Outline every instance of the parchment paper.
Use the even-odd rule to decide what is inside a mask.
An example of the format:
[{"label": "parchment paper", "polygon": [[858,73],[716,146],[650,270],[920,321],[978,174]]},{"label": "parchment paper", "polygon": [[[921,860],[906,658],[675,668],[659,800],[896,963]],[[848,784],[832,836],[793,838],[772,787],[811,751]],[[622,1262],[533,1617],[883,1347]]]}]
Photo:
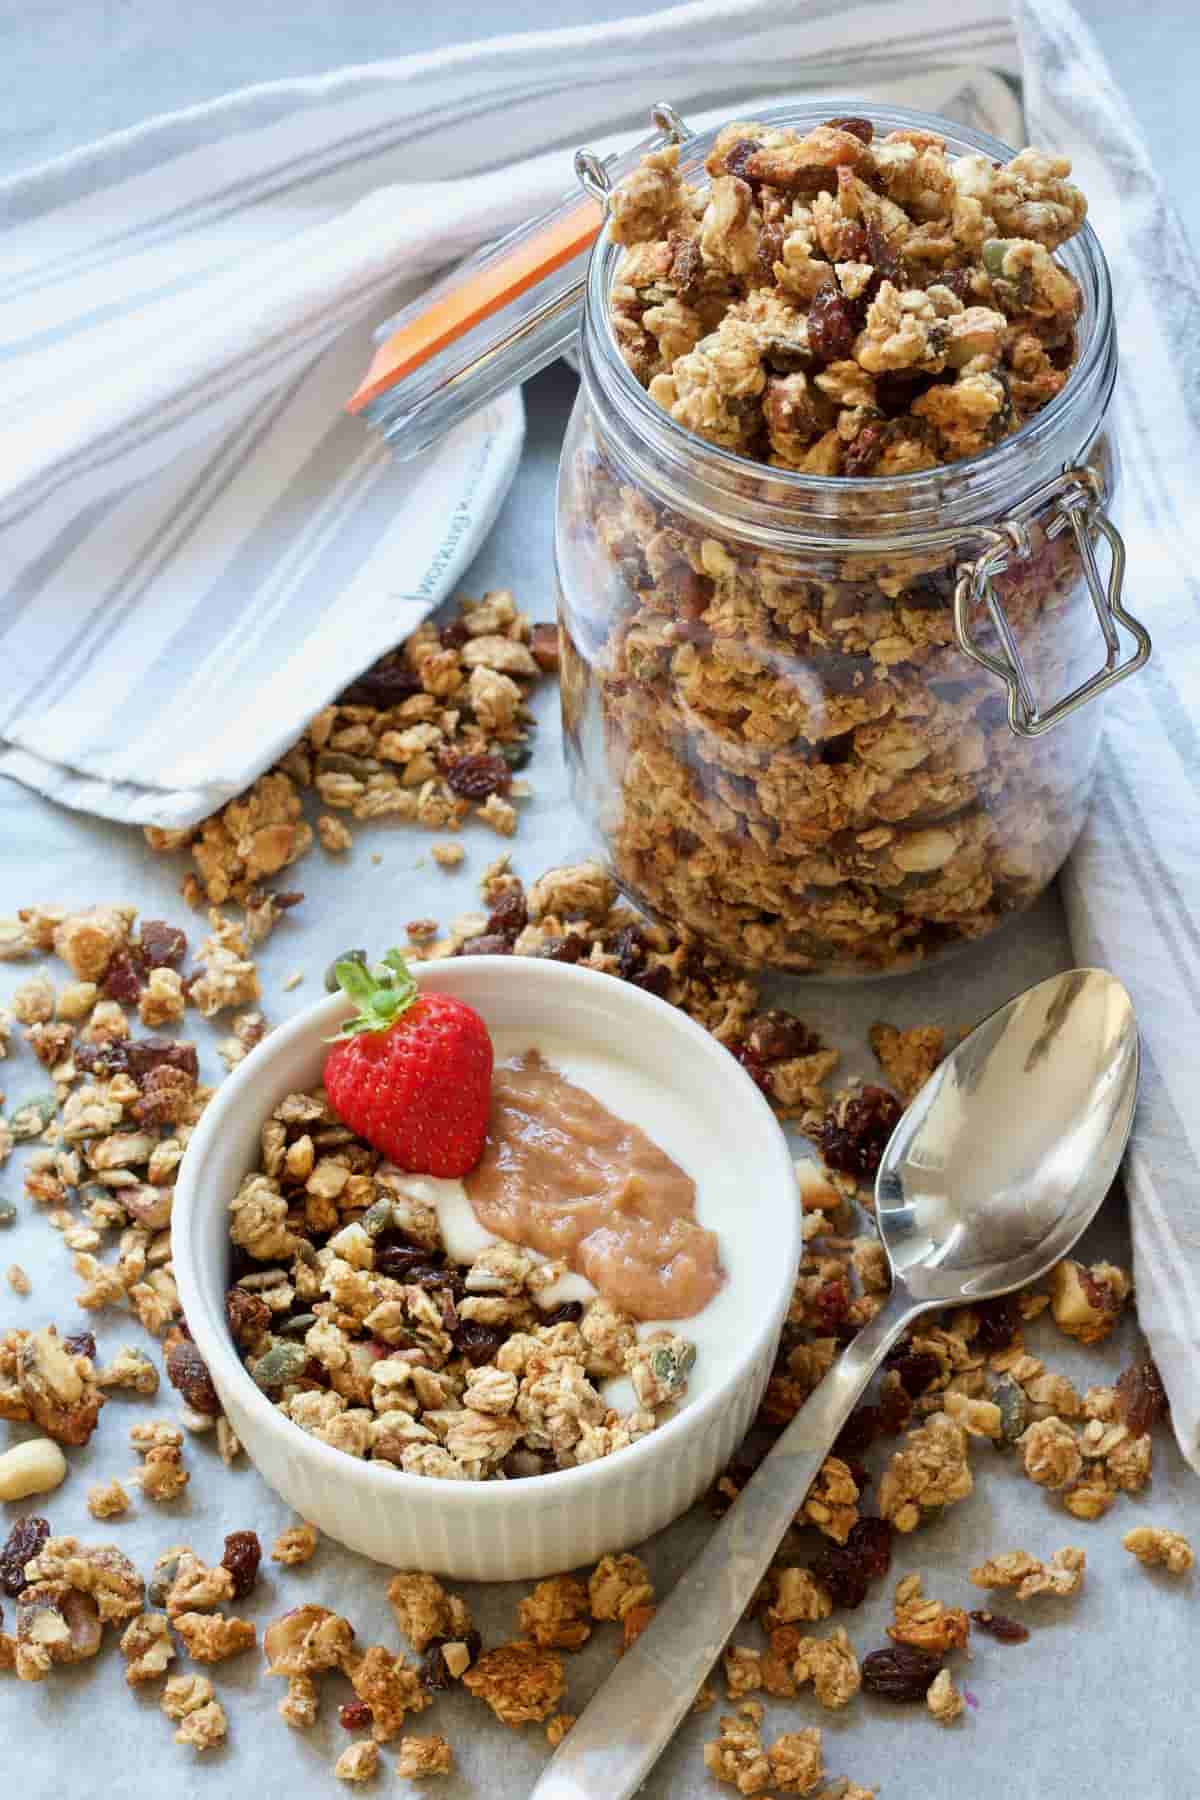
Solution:
[{"label": "parchment paper", "polygon": [[[962,1720],[944,1731],[924,1712],[859,1697],[841,1714],[824,1713],[810,1693],[768,1706],[767,1736],[813,1724],[824,1726],[826,1766],[891,1800],[1004,1800],[1126,1793],[1153,1800],[1200,1792],[1200,1742],[1194,1705],[1196,1581],[1144,1572],[1119,1546],[1127,1528],[1146,1519],[1197,1534],[1199,1491],[1166,1430],[1157,1431],[1153,1486],[1093,1524],[1076,1521],[985,1442],[974,1446],[975,1494],[899,1544],[891,1576],[857,1613],[839,1615],[859,1655],[884,1645],[893,1581],[918,1569],[933,1596],[972,1608],[989,1604],[966,1571],[989,1555],[1020,1547],[1042,1556],[1073,1542],[1089,1553],[1086,1586],[1073,1601],[993,1602],[1030,1623],[1031,1641],[1011,1648],[977,1636],[971,1662],[955,1657],[955,1678],[975,1699]],[[201,1757],[172,1741],[173,1726],[157,1708],[158,1684],[130,1692],[110,1629],[101,1657],[30,1687],[0,1675],[0,1793],[39,1800],[247,1795],[266,1800],[337,1791],[331,1764],[348,1740],[336,1712],[351,1690],[339,1676],[322,1677],[322,1716],[312,1732],[294,1733],[275,1714],[284,1683],[267,1677],[255,1651],[208,1670],[231,1718],[228,1745]],[[260,952],[265,1012],[275,1024],[320,997],[323,968],[340,949],[403,942],[405,921],[474,908],[478,875],[503,845],[481,826],[466,830],[467,864],[450,876],[431,863],[428,834],[387,824],[359,829],[349,862],[314,852],[289,875],[308,897]],[[135,1500],[132,1514],[102,1525],[86,1514],[86,1487],[134,1468],[127,1427],[138,1419],[178,1416],[178,1398],[166,1385],[156,1401],[114,1395],[61,1490],[43,1499],[0,1508],[4,1534],[17,1511],[44,1511],[56,1531],[120,1545],[146,1573],[159,1550],[185,1542],[210,1563],[220,1557],[224,1533],[253,1527],[267,1546],[290,1515],[249,1466],[225,1470],[209,1436],[186,1440],[191,1486],[173,1507]],[[870,1073],[865,1029],[878,1016],[902,1025],[933,1021],[956,1033],[1022,988],[1072,960],[1056,893],[1001,936],[937,972],[868,986],[791,990],[801,1014],[844,1052],[847,1072]],[[202,933],[176,893],[182,865],[149,854],[138,833],[62,811],[12,784],[0,784],[0,914],[32,902],[123,901]],[[522,472],[493,535],[464,584],[469,593],[507,585],[537,618],[553,616],[552,495],[559,442],[576,381],[559,365],[528,387],[530,429]],[[430,1789],[444,1800],[522,1800],[549,1754],[539,1727],[510,1731],[465,1692],[441,1696],[410,1728],[449,1737],[459,1769]],[[19,1153],[0,1177],[0,1190],[19,1204],[18,1226],[0,1234],[0,1266],[19,1261],[35,1283],[27,1300],[0,1286],[0,1325],[94,1325],[102,1356],[146,1337],[112,1312],[85,1318],[72,1303],[78,1283],[58,1236],[21,1196]],[[310,1565],[289,1571],[266,1562],[255,1593],[238,1609],[263,1627],[290,1606],[315,1599],[349,1616],[363,1643],[400,1644],[384,1594],[389,1572],[324,1540]],[[589,846],[565,796],[555,696],[548,687],[539,701],[541,728],[513,862],[527,878]],[[701,1747],[728,1706],[718,1677],[719,1703],[687,1724],[643,1791],[652,1800],[696,1800],[720,1792],[704,1773]],[[1141,1347],[1134,1324],[1098,1350],[1077,1350],[1041,1320],[1029,1330],[1031,1347],[1082,1387],[1111,1380]],[[645,1548],[661,1593],[696,1552],[712,1524],[701,1506]],[[567,1710],[579,1711],[616,1656],[616,1627],[600,1626],[582,1653],[568,1657]],[[520,1586],[464,1589],[487,1644],[514,1637]],[[1121,1204],[1111,1199],[1084,1250],[1128,1263],[1128,1232]],[[46,1085],[25,1047],[0,1066],[9,1108]],[[371,1792],[396,1791],[390,1746]],[[20,978],[21,965],[0,966],[0,1005]],[[193,1025],[211,1074],[216,1032]],[[734,1641],[761,1645],[757,1626],[745,1626]],[[305,982],[287,994],[281,983],[300,969]],[[28,1428],[4,1427],[13,1442]]]}]

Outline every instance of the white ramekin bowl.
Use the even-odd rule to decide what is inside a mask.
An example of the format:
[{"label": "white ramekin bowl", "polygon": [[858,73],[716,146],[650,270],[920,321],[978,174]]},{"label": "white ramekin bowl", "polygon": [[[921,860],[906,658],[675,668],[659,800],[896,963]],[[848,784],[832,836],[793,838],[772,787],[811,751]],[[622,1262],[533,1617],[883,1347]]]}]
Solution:
[{"label": "white ramekin bowl", "polygon": [[572,1470],[514,1481],[471,1483],[419,1477],[350,1456],[309,1436],[277,1410],[246,1373],[226,1329],[224,1306],[229,1254],[228,1205],[243,1176],[258,1163],[260,1125],[286,1094],[318,1085],[328,1040],[349,1008],[341,995],[320,1003],[272,1033],[221,1085],[190,1142],[178,1179],[172,1229],[175,1272],[186,1318],[234,1429],[262,1476],[296,1512],[344,1545],[387,1564],[478,1580],[527,1579],[576,1566],[641,1541],[682,1514],[712,1482],[738,1446],[761,1400],[792,1290],[800,1245],[800,1215],[790,1154],[779,1125],[752,1080],[706,1031],[664,1002],[602,973],[539,958],[467,957],[417,966],[419,985],[456,995],[479,1010],[492,1030],[571,1037],[589,1051],[620,1058],[649,1084],[666,1084],[696,1112],[696,1173],[711,1157],[727,1158],[736,1171],[745,1211],[739,1223],[740,1305],[745,1328],[716,1383],[701,1381],[673,1418],[625,1451]]}]

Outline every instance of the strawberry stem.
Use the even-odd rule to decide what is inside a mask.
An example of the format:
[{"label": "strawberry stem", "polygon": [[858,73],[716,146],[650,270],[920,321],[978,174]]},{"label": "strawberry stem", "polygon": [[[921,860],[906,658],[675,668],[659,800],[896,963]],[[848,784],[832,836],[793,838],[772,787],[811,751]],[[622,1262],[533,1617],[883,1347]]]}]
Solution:
[{"label": "strawberry stem", "polygon": [[417,995],[417,985],[399,949],[390,949],[374,969],[370,969],[357,959],[346,957],[335,962],[333,972],[340,988],[360,1009],[339,1028],[338,1037],[350,1037],[366,1032],[386,1031],[413,1002]]}]

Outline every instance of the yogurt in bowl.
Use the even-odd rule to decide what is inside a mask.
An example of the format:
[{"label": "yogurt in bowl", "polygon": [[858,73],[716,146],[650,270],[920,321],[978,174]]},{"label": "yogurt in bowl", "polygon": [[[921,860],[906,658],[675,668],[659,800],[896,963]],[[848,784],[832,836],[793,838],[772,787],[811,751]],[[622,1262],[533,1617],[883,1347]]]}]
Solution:
[{"label": "yogurt in bowl", "polygon": [[[351,1456],[305,1431],[279,1410],[244,1369],[225,1325],[231,1199],[259,1161],[261,1126],[286,1095],[318,1087],[328,1040],[350,1008],[341,995],[322,1003],[268,1037],[222,1086],[191,1141],[180,1176],[173,1225],[175,1261],[185,1315],[235,1430],[264,1477],[303,1516],[351,1547],[386,1562],[474,1579],[518,1579],[563,1569],[639,1541],[686,1510],[729,1460],[753,1418],[768,1377],[793,1285],[800,1247],[800,1212],[791,1160],[781,1129],[755,1084],[711,1035],[663,1001],[600,973],[547,960],[465,957],[418,967],[419,986],[455,994],[483,1014],[501,1066],[534,1051],[619,1119],[637,1128],[694,1183],[696,1225],[716,1237],[722,1281],[711,1299],[688,1317],[644,1320],[638,1333],[676,1332],[697,1347],[686,1393],[646,1435],[600,1459],[519,1480],[449,1480]],[[466,1189],[467,1183],[427,1183],[412,1192],[436,1209],[451,1256],[479,1254],[454,1232],[480,1228]],[[614,1388],[604,1398],[621,1411],[636,1401]],[[424,1181],[397,1175],[397,1185]]]}]

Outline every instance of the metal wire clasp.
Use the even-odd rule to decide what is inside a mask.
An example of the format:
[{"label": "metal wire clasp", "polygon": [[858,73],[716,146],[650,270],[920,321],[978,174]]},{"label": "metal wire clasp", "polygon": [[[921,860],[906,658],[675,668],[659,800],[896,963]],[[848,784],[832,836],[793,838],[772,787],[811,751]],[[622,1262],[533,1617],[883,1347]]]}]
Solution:
[{"label": "metal wire clasp", "polygon": [[[958,646],[967,656],[1003,681],[1008,691],[1008,721],[1013,734],[1028,739],[1040,737],[1081,707],[1144,666],[1152,649],[1149,633],[1124,607],[1121,600],[1126,558],[1123,540],[1103,509],[1105,494],[1102,480],[1094,469],[1068,466],[1038,499],[1038,507],[1056,501],[1056,511],[1045,530],[1050,539],[1070,528],[1074,536],[1105,645],[1104,666],[1069,693],[1043,708],[1034,692],[1011,625],[992,580],[1014,560],[1029,558],[1032,548],[1026,523],[1013,519],[986,533],[987,547],[973,562],[960,565],[954,604],[955,630]],[[973,639],[971,628],[972,609],[980,603],[986,608],[1003,654],[990,654]],[[1097,533],[1106,540],[1112,557],[1107,581],[1102,577],[1094,551]],[[1133,637],[1136,648],[1123,660],[1118,623]]]},{"label": "metal wire clasp", "polygon": [[[584,190],[606,210],[612,190],[610,167],[617,160],[614,155],[602,159],[590,150],[582,148],[575,152],[574,167],[576,176]],[[651,110],[651,121],[661,135],[658,142],[643,147],[650,151],[663,145],[685,143],[695,135],[692,130],[669,103],[659,102]]]}]

